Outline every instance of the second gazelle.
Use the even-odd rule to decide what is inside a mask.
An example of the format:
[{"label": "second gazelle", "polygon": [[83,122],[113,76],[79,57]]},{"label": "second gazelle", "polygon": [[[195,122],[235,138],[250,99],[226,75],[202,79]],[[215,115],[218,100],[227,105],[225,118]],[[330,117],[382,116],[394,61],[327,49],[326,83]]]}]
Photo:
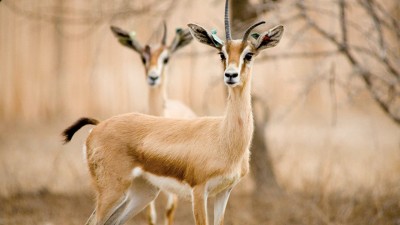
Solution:
[{"label": "second gazelle", "polygon": [[150,115],[158,116],[162,116],[174,118],[192,118],[196,117],[192,110],[179,101],[168,99],[167,94],[167,81],[168,77],[166,73],[167,67],[171,59],[177,50],[181,49],[189,44],[193,39],[188,29],[176,29],[176,33],[174,38],[170,45],[167,45],[167,27],[164,21],[163,26],[163,34],[160,45],[154,46],[146,45],[143,47],[137,39],[135,32],[128,32],[118,27],[112,26],[111,29],[114,34],[118,39],[121,44],[137,52],[141,58],[144,68],[147,82],[149,86],[148,106]]},{"label": "second gazelle", "polygon": [[129,218],[144,209],[158,194],[161,189],[192,199],[192,204],[196,225],[208,225],[207,202],[208,197],[215,197],[214,210],[214,225],[222,225],[226,206],[232,189],[249,170],[249,162],[250,148],[253,131],[253,117],[251,103],[251,71],[254,59],[262,50],[277,45],[283,33],[283,26],[278,26],[261,34],[251,33],[252,29],[264,22],[251,26],[245,33],[241,40],[232,40],[229,23],[228,0],[227,0],[225,14],[226,41],[224,42],[198,25],[189,24],[190,32],[201,42],[219,50],[224,70],[223,78],[229,92],[225,115],[221,117],[205,117],[193,119],[172,119],[133,113],[116,116],[99,123],[94,119],[83,118],[64,131],[67,142],[80,127],[89,124],[96,125],[88,137],[86,143],[89,169],[97,196],[96,209],[87,223],[99,225],[122,224]]}]

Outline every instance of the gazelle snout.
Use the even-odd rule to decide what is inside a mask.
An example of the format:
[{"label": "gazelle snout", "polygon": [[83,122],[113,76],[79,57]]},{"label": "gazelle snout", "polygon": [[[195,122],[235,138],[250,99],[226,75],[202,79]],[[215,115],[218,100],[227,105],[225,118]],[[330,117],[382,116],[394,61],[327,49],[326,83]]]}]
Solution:
[{"label": "gazelle snout", "polygon": [[161,80],[161,77],[159,71],[156,71],[158,70],[154,68],[150,70],[147,76],[147,81],[150,86],[155,86],[159,84],[160,84]]},{"label": "gazelle snout", "polygon": [[227,85],[232,86],[236,86],[240,81],[240,79],[238,69],[233,67],[234,66],[229,66],[225,71],[224,76],[224,80]]}]

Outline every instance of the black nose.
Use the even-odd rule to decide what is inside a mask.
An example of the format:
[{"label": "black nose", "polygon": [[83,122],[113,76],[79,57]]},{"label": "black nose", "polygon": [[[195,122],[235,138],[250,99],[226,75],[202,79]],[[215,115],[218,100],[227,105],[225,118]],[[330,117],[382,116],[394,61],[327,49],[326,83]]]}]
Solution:
[{"label": "black nose", "polygon": [[234,72],[230,73],[225,73],[225,77],[230,78],[234,78],[238,77],[238,73]]},{"label": "black nose", "polygon": [[155,81],[160,77],[150,77],[152,76],[148,77],[151,79],[149,80]]}]

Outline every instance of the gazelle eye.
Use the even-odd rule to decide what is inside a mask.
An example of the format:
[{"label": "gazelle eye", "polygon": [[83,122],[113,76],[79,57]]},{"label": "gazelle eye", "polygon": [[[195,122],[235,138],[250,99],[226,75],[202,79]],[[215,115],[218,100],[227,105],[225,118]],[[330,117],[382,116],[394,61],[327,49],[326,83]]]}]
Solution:
[{"label": "gazelle eye", "polygon": [[244,58],[246,61],[251,61],[254,54],[255,53],[250,53],[250,52],[246,54]]},{"label": "gazelle eye", "polygon": [[219,54],[222,61],[225,61],[226,59],[226,58],[223,52],[219,52],[218,54]]},{"label": "gazelle eye", "polygon": [[169,62],[169,57],[168,57],[164,59],[163,63],[166,64]]},{"label": "gazelle eye", "polygon": [[141,58],[143,64],[146,64],[146,58],[144,57]]}]

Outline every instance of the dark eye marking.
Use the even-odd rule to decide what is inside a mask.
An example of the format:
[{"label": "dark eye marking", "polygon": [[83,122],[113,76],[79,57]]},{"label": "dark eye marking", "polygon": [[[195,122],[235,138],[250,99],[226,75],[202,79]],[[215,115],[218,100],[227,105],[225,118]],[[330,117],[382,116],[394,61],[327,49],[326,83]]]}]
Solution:
[{"label": "dark eye marking", "polygon": [[251,61],[254,55],[255,54],[250,52],[246,54],[244,58],[246,62],[247,61]]},{"label": "dark eye marking", "polygon": [[226,59],[226,58],[223,52],[219,52],[218,54],[219,54],[222,61],[225,61]]},{"label": "dark eye marking", "polygon": [[169,61],[169,57],[166,57],[163,61],[164,64],[167,64]]},{"label": "dark eye marking", "polygon": [[146,58],[144,57],[141,58],[143,64],[146,64]]}]

